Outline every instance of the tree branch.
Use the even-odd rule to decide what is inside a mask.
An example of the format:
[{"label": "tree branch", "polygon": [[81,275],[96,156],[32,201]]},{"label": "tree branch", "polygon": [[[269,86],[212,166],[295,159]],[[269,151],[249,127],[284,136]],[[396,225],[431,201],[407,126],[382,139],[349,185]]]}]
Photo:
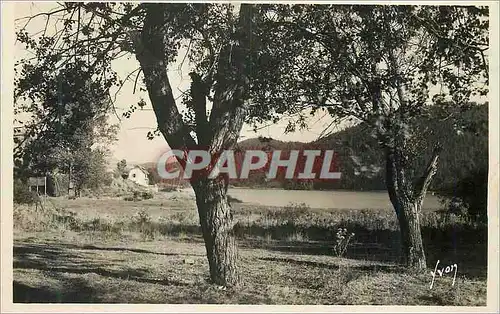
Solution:
[{"label": "tree branch", "polygon": [[189,129],[184,123],[176,105],[167,72],[168,60],[165,49],[165,42],[164,33],[160,26],[164,24],[165,12],[165,4],[146,4],[146,15],[143,28],[141,34],[131,34],[131,38],[134,44],[136,57],[140,64],[143,72],[148,93],[156,116],[159,128],[171,149],[182,149],[195,147],[196,143],[189,133]]},{"label": "tree branch", "polygon": [[[116,32],[112,35],[111,40],[111,41],[101,54],[103,58],[112,48],[122,31],[124,27],[123,23],[128,21],[134,16],[142,9],[142,5],[138,5],[127,14],[120,18],[119,23],[118,21],[119,26]],[[97,57],[93,64],[91,68],[95,67],[100,60],[101,59]]]},{"label": "tree branch", "polygon": [[196,133],[198,140],[198,144],[204,146],[209,145],[209,139],[211,138],[212,132],[209,126],[207,118],[206,109],[206,97],[208,93],[208,87],[206,83],[202,81],[200,75],[194,72],[191,72],[190,75],[192,81],[191,84],[190,91],[193,109],[195,114],[196,126]]},{"label": "tree branch", "polygon": [[438,144],[434,147],[432,156],[428,163],[423,175],[419,179],[415,185],[414,193],[416,202],[422,202],[424,198],[428,188],[429,187],[433,177],[436,173],[438,168],[438,162],[440,153],[442,149],[441,145]]},{"label": "tree branch", "polygon": [[240,8],[238,24],[235,31],[238,35],[233,37],[238,39],[236,42],[227,42],[221,53],[218,63],[214,100],[209,122],[213,135],[210,142],[210,151],[217,152],[224,148],[233,146],[236,142],[242,127],[245,120],[245,115],[249,105],[248,100],[248,91],[249,85],[246,66],[246,58],[248,54],[247,50],[251,48],[253,5],[247,4],[241,4]]}]

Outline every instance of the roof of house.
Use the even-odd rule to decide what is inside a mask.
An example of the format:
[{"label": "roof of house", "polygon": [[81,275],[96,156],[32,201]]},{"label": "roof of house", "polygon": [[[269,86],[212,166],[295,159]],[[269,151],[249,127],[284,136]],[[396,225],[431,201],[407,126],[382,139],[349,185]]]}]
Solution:
[{"label": "roof of house", "polygon": [[134,169],[138,168],[139,169],[146,174],[149,174],[149,171],[145,168],[143,166],[137,165],[133,167],[128,170],[128,172],[129,172]]}]

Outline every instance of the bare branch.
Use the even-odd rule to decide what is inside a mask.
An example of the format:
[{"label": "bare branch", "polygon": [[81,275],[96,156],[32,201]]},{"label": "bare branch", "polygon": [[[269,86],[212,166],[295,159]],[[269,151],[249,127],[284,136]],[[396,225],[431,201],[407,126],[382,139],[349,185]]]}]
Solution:
[{"label": "bare branch", "polygon": [[433,177],[437,172],[439,156],[442,149],[441,145],[439,144],[434,148],[432,156],[428,163],[423,175],[421,177],[417,182],[414,189],[415,200],[421,203],[424,198],[428,188],[429,187]]},{"label": "bare branch", "polygon": [[131,34],[131,38],[134,44],[136,57],[141,65],[152,105],[156,115],[159,129],[164,136],[171,148],[180,149],[194,147],[196,143],[190,134],[188,126],[183,122],[182,117],[177,108],[168,76],[167,69],[167,61],[168,57],[165,52],[164,39],[163,35],[156,25],[163,25],[164,21],[164,8],[162,4],[148,4],[142,34]]},{"label": "bare branch", "polygon": [[139,76],[142,71],[143,70],[139,68],[139,72],[137,74],[134,82],[133,93],[134,95],[135,93],[137,84]]}]

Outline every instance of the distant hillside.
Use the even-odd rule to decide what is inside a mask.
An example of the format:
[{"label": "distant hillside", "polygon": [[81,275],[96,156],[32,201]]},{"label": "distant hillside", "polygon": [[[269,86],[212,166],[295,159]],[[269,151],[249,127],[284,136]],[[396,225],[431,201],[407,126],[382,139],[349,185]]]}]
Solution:
[{"label": "distant hillside", "polygon": [[[415,177],[420,175],[431,156],[432,148],[438,140],[443,145],[438,172],[435,177],[431,188],[435,190],[450,189],[461,179],[481,169],[487,171],[488,163],[488,104],[473,106],[469,109],[460,113],[461,120],[457,123],[461,125],[458,129],[456,119],[438,119],[434,116],[418,121],[417,126],[424,141],[417,146],[417,152],[413,157],[411,171]],[[338,154],[339,166],[342,176],[340,181],[328,183],[315,183],[312,188],[317,189],[381,190],[385,188],[385,162],[384,153],[380,148],[376,140],[371,134],[371,130],[363,124],[358,124],[311,143],[287,142],[262,138],[254,138],[243,141],[238,144],[242,149],[267,147],[272,150],[279,149],[297,149],[312,148],[333,149]]]},{"label": "distant hillside", "polygon": [[247,139],[237,143],[238,148],[246,150],[247,149],[258,149],[269,148],[274,150],[278,150],[297,149],[306,145],[306,143],[295,141],[287,142],[264,137],[257,138],[253,138]]},{"label": "distant hillside", "polygon": [[384,172],[384,158],[383,153],[379,147],[377,141],[370,135],[371,131],[364,124],[360,124],[335,133],[312,143],[324,149],[333,149],[337,152],[339,160],[339,170],[342,174],[341,181],[321,184],[316,184],[316,188],[329,189],[371,190],[385,189]]}]

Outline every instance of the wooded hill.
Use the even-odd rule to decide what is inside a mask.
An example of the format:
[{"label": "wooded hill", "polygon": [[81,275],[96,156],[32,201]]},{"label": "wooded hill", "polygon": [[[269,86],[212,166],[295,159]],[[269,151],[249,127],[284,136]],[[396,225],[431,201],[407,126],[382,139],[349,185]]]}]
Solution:
[{"label": "wooded hill", "polygon": [[[427,119],[416,122],[417,128],[422,135],[421,142],[416,144],[416,150],[411,162],[410,170],[418,174],[423,170],[432,153],[431,148],[438,141],[442,144],[443,148],[440,158],[438,171],[431,186],[432,190],[452,190],[459,180],[475,174],[487,172],[488,166],[488,104],[473,105],[465,111],[459,113],[460,119],[442,117],[442,114],[432,113]],[[380,149],[369,128],[362,124],[358,124],[316,141],[308,143],[294,142],[287,142],[266,138],[251,138],[238,143],[238,147],[243,150],[252,149],[285,150],[311,148],[333,149],[338,154],[339,170],[342,174],[341,180],[327,183],[323,182],[318,182],[306,188],[319,189],[380,190],[385,189],[385,164],[384,152]],[[233,182],[239,186],[271,186],[276,187],[276,182],[266,182],[260,174],[251,174],[249,180],[245,181]],[[304,188],[303,185],[287,184],[286,188]]]}]

